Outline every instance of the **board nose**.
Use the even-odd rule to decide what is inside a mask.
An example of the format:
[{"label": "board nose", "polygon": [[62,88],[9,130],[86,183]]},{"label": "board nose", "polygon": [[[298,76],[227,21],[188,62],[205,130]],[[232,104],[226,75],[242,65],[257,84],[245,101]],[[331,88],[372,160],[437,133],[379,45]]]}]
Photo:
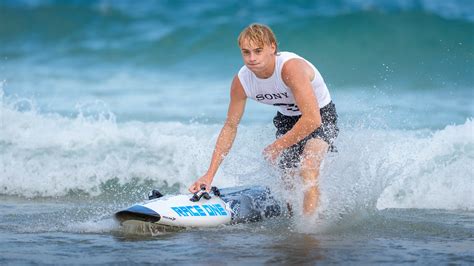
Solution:
[{"label": "board nose", "polygon": [[153,210],[143,206],[139,205],[135,205],[125,210],[118,212],[115,214],[115,218],[121,223],[128,220],[134,220],[154,223],[159,222],[161,218],[160,214],[159,214]]}]

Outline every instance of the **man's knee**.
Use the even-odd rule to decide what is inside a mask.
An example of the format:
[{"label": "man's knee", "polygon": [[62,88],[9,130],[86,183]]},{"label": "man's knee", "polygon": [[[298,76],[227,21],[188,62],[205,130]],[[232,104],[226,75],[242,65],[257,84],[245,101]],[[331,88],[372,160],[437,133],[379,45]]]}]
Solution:
[{"label": "man's knee", "polygon": [[327,151],[328,150],[329,144],[323,140],[318,138],[314,138],[309,140],[308,140],[305,146],[304,151],[303,153],[309,155],[313,154],[320,155],[324,156],[324,155]]},{"label": "man's knee", "polygon": [[317,176],[319,172],[320,165],[327,151],[329,145],[324,141],[320,139],[310,139],[306,144],[304,150],[302,154],[301,167],[301,171],[316,171]]}]

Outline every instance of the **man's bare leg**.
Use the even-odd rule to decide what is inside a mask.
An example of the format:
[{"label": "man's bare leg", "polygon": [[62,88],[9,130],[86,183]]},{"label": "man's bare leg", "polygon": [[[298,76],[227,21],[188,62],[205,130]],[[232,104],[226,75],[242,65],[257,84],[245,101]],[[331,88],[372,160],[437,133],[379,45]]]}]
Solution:
[{"label": "man's bare leg", "polygon": [[[285,190],[291,195],[295,192],[295,180],[298,175],[297,169],[295,168],[287,168],[289,169],[285,169],[281,172],[283,172],[282,178]],[[293,209],[292,205],[288,199],[287,199],[286,203],[289,217],[293,217]]]},{"label": "man's bare leg", "polygon": [[320,166],[323,159],[328,149],[328,144],[324,141],[320,139],[315,138],[307,141],[304,150],[302,154],[300,174],[303,180],[303,184],[305,189],[304,193],[303,212],[306,215],[310,215],[314,214],[319,205],[319,199],[320,195],[319,186],[319,180]]}]

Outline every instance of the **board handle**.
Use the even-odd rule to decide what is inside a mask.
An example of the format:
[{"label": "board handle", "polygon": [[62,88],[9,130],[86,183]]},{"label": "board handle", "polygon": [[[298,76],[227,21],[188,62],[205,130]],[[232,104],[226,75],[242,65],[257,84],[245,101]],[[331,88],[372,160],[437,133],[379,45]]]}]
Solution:
[{"label": "board handle", "polygon": [[[212,197],[210,195],[206,190],[206,189],[205,185],[201,185],[201,190],[193,194],[193,195],[190,199],[190,201],[194,202],[198,202],[201,198],[206,198],[204,199],[208,200]],[[211,191],[215,196],[220,197],[220,195],[221,195],[219,190],[217,187],[213,186],[212,188],[211,186]]]}]

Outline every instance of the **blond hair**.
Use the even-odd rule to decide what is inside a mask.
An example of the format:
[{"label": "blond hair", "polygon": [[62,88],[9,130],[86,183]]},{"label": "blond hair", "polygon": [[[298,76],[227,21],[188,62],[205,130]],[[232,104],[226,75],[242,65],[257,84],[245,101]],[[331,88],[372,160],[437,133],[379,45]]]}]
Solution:
[{"label": "blond hair", "polygon": [[268,26],[261,24],[256,23],[252,23],[244,29],[241,32],[238,37],[238,44],[240,48],[244,40],[247,40],[252,43],[261,46],[274,44],[276,49],[274,50],[276,55],[278,48],[276,37],[272,30]]}]

